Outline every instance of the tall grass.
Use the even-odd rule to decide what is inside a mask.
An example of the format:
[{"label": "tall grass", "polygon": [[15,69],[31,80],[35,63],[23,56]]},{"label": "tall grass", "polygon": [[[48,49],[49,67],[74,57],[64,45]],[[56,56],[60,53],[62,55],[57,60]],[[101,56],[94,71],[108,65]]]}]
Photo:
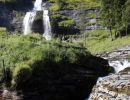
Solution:
[{"label": "tall grass", "polygon": [[[39,35],[31,35],[25,36],[13,34],[14,35],[4,35],[0,36],[0,55],[1,63],[4,59],[4,67],[10,69],[12,74],[12,84],[18,85],[20,83],[24,82],[22,78],[23,75],[25,80],[28,79],[31,74],[31,71],[33,71],[33,68],[35,63],[40,61],[44,63],[44,64],[49,63],[60,63],[73,64],[77,63],[77,60],[80,64],[80,60],[84,59],[79,57],[83,56],[81,57],[86,57],[90,54],[87,52],[86,53],[86,49],[81,49],[76,47],[72,44],[66,43],[62,43],[59,39],[55,39],[51,41],[47,41]],[[2,66],[2,63],[1,64]]]}]

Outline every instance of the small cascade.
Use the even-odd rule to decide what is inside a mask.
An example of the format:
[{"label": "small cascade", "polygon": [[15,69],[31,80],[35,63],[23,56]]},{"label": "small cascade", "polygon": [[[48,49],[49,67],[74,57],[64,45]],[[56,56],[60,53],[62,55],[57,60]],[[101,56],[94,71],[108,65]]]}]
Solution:
[{"label": "small cascade", "polygon": [[116,61],[109,61],[109,65],[113,67],[115,71],[115,73],[118,73],[126,68],[130,67],[130,62],[127,60],[121,60],[123,61],[118,60]]},{"label": "small cascade", "polygon": [[[130,61],[125,59],[125,60],[115,60],[115,61],[109,61],[109,66],[113,67],[115,71],[115,73],[117,73],[117,74],[127,68],[130,68]],[[95,88],[98,88],[97,90],[99,90],[100,92],[104,90],[105,91],[104,93],[106,92],[107,93],[109,94],[110,93],[109,90],[104,90],[106,88],[101,85],[101,82],[103,83],[104,81],[107,82],[105,84],[107,83],[110,84],[106,80],[109,79],[109,75],[105,77],[99,77],[96,84],[96,86],[99,86]],[[85,100],[92,100],[92,99],[90,99],[92,97],[93,94],[90,94],[89,98],[85,99]],[[120,80],[117,81],[120,82]],[[118,75],[117,75],[118,76]],[[115,77],[116,77],[116,76]],[[111,82],[111,81],[110,81]],[[123,82],[123,81],[122,81]],[[124,81],[125,82],[125,81]],[[115,83],[114,83],[115,84]],[[125,85],[124,85],[125,86]],[[100,90],[99,90],[100,89]],[[101,90],[101,91],[100,90]],[[111,92],[112,93],[112,92]],[[114,92],[113,92],[114,93]],[[99,93],[98,93],[99,94]],[[103,94],[103,93],[102,93]],[[113,100],[114,100],[114,99]]]},{"label": "small cascade", "polygon": [[[26,13],[26,14],[23,21],[23,29],[24,35],[26,35],[32,33],[32,30],[31,29],[36,15],[37,11],[42,11],[43,9],[43,23],[44,31],[43,38],[44,36],[46,40],[51,40],[51,28],[50,21],[48,13],[48,9],[47,11],[44,7],[42,7],[42,0],[36,0],[34,4],[34,7],[32,11]],[[46,3],[43,4],[44,6],[45,4]]]},{"label": "small cascade", "polygon": [[43,10],[43,21],[44,31],[43,38],[44,36],[46,40],[51,40],[51,29],[50,20],[48,14],[48,10]]},{"label": "small cascade", "polygon": [[36,12],[42,10],[42,0],[36,0],[34,4],[34,7],[32,11],[26,13],[26,14],[23,21],[23,29],[24,35],[30,34],[32,32],[31,27],[32,29],[32,25],[34,21],[36,14]]},{"label": "small cascade", "polygon": [[34,4],[34,6],[33,10],[36,11],[41,11],[42,9],[42,0],[36,0]]},{"label": "small cascade", "polygon": [[36,12],[27,12],[24,18],[23,22],[23,26],[24,30],[23,28],[24,32],[24,35],[26,35],[32,32],[31,29],[32,25],[36,15]]}]

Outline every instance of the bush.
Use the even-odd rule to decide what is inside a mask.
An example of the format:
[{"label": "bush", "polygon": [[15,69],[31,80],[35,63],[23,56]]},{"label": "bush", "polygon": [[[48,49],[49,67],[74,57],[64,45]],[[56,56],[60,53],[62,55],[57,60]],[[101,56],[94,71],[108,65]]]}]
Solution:
[{"label": "bush", "polygon": [[66,20],[59,22],[59,26],[61,27],[68,28],[66,27],[71,27],[75,24],[74,21],[75,20]]},{"label": "bush", "polygon": [[[58,39],[55,39],[50,41],[46,41],[41,37],[43,36],[35,35],[30,35],[26,36],[13,34],[13,35],[4,36],[0,36],[0,43],[1,47],[0,52],[1,58],[3,58],[5,62],[5,64],[4,65],[11,69],[12,77],[12,85],[14,86],[21,85],[21,84],[26,82],[31,76],[33,74],[35,68],[39,69],[43,69],[46,67],[43,65],[52,64],[50,65],[57,64],[57,65],[63,63],[70,65],[68,64],[73,64],[77,63],[77,58],[81,58],[79,57],[83,55],[84,55],[83,59],[85,57],[87,57],[86,54],[90,54],[84,49],[82,50],[79,45],[72,44],[70,43],[62,42]],[[43,66],[40,66],[36,63],[41,61],[42,65]],[[78,46],[79,48],[80,49],[75,48]],[[80,59],[79,59],[79,63],[81,63]]]},{"label": "bush", "polygon": [[29,65],[22,63],[18,63],[20,64],[17,64],[13,71],[13,77],[12,84],[13,86],[17,85],[18,86],[29,79],[31,77],[32,73],[32,68],[31,70],[30,66],[27,66]]},{"label": "bush", "polygon": [[0,36],[6,35],[6,28],[4,27],[0,27]]}]

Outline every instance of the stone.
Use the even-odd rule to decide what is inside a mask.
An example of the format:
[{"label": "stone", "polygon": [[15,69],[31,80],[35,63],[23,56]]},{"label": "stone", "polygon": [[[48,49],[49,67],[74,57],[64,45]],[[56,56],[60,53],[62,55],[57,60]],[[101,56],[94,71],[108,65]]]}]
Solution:
[{"label": "stone", "polygon": [[129,72],[125,73],[124,74],[125,70],[119,73],[113,74],[112,74],[103,78],[101,79],[103,80],[98,80],[97,83],[93,89],[93,90],[89,98],[89,100],[99,100],[98,98],[104,99],[105,100],[104,98],[108,98],[107,100],[130,100],[130,76],[129,74],[130,70],[129,71]]}]

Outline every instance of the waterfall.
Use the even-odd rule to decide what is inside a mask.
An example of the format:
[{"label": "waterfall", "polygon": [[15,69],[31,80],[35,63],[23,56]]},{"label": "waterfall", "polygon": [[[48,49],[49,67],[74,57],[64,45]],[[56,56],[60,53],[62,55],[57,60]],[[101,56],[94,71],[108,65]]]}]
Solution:
[{"label": "waterfall", "polygon": [[23,26],[24,30],[23,28],[24,34],[25,35],[26,35],[32,32],[31,30],[33,22],[35,18],[36,14],[36,12],[27,12],[24,18],[23,22]]},{"label": "waterfall", "polygon": [[[130,67],[130,61],[125,59],[126,60],[121,60],[109,61],[109,66],[113,67],[115,71],[115,73],[119,73],[119,72],[124,70],[125,69]],[[99,77],[96,84],[101,81],[105,79],[105,77]],[[84,99],[87,100],[91,100],[90,97],[91,97],[91,93],[89,97],[90,98]],[[106,77],[107,77],[107,76],[106,75]]]},{"label": "waterfall", "polygon": [[31,27],[32,29],[32,25],[34,21],[36,14],[36,12],[42,10],[42,0],[36,0],[34,4],[33,10],[29,12],[27,12],[24,18],[23,23],[23,29],[24,35],[30,34],[32,32]]},{"label": "waterfall", "polygon": [[115,71],[115,73],[118,73],[126,68],[130,67],[130,62],[127,60],[118,60],[116,61],[109,61],[109,65],[113,67]]},{"label": "waterfall", "polygon": [[[36,15],[37,11],[42,11],[43,9],[43,25],[44,31],[43,38],[44,36],[46,40],[51,40],[51,28],[50,21],[48,13],[48,9],[47,11],[43,6],[42,8],[42,0],[36,0],[34,4],[33,10],[29,12],[27,12],[24,18],[23,23],[23,31],[24,35],[30,34],[32,31],[31,29]],[[44,4],[45,6],[45,3]]]},{"label": "waterfall", "polygon": [[43,38],[44,36],[46,40],[51,40],[51,29],[50,20],[48,14],[48,10],[43,10],[43,21],[44,31]]},{"label": "waterfall", "polygon": [[34,4],[34,6],[33,10],[37,11],[41,11],[42,9],[42,0],[36,0]]}]

